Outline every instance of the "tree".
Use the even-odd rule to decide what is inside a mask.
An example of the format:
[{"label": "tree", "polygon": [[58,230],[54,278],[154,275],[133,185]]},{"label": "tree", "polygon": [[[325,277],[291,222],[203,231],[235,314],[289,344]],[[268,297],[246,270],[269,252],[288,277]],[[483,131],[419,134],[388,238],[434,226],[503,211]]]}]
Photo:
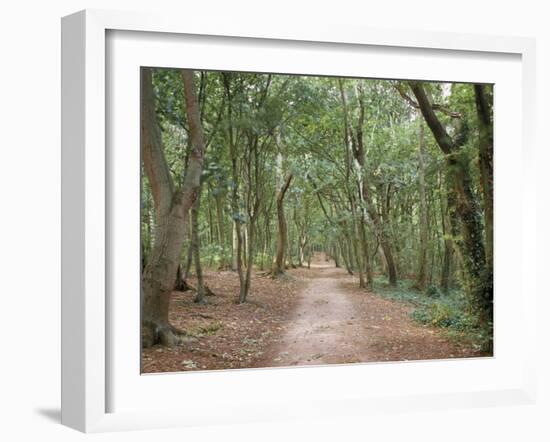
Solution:
[{"label": "tree", "polygon": [[157,223],[154,242],[147,264],[142,274],[142,345],[146,347],[159,343],[165,345],[174,345],[177,341],[177,332],[169,321],[170,298],[174,283],[186,229],[189,210],[195,201],[200,184],[203,162],[204,140],[199,115],[199,109],[192,71],[182,70],[181,74],[183,81],[187,116],[190,130],[191,146],[188,165],[182,185],[177,187],[173,183],[164,154],[160,130],[155,111],[155,99],[153,89],[151,68],[141,68],[141,149],[144,167],[152,192],[155,205]]}]

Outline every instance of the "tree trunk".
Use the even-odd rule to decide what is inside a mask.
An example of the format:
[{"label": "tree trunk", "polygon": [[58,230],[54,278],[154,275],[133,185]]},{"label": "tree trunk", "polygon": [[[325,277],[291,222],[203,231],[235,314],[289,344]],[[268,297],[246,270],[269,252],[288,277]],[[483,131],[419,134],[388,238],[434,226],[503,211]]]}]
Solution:
[{"label": "tree trunk", "polygon": [[238,272],[240,287],[241,291],[245,284],[245,277],[242,265],[242,245],[243,241],[242,237],[241,224],[242,215],[240,211],[239,202],[239,179],[238,156],[236,143],[236,139],[233,128],[233,109],[230,74],[223,72],[223,80],[228,100],[227,106],[228,114],[228,140],[231,162],[231,170],[233,183],[231,197],[231,204],[233,223],[233,238],[232,261],[232,268]]},{"label": "tree trunk", "polygon": [[367,240],[366,229],[366,223],[365,214],[362,215],[360,225],[359,223],[361,242],[363,251],[364,261],[364,266],[366,278],[366,288],[372,289],[374,281],[373,280],[373,273],[368,244]]},{"label": "tree trunk", "polygon": [[363,252],[363,248],[359,246],[360,238],[359,223],[355,199],[353,196],[350,196],[353,221],[353,229],[352,242],[353,252],[358,273],[359,281],[359,288],[366,288],[367,286],[364,274]]},{"label": "tree trunk", "polygon": [[292,174],[289,174],[286,178],[282,186],[278,190],[276,199],[277,215],[278,226],[276,259],[273,266],[272,275],[275,277],[284,274],[285,256],[287,236],[286,222],[284,212],[284,197],[290,185],[292,178]]},{"label": "tree trunk", "polygon": [[306,258],[307,248],[309,246],[308,241],[308,237],[305,235],[304,235],[301,241],[300,256],[301,256],[300,261],[302,266]]},{"label": "tree trunk", "polygon": [[255,239],[255,219],[251,218],[248,224],[248,229],[247,252],[248,259],[244,283],[240,286],[239,303],[241,304],[246,302],[248,294],[250,289],[251,281],[251,277],[253,266],[253,255],[254,251],[253,247]]},{"label": "tree trunk", "polygon": [[339,246],[338,244],[334,244],[333,247],[333,252],[334,264],[336,268],[340,268],[341,267],[340,262],[340,255]]},{"label": "tree trunk", "polygon": [[142,307],[142,346],[147,347],[155,344],[174,345],[178,340],[169,321],[170,300],[186,230],[189,210],[194,202],[199,188],[203,162],[204,140],[199,117],[199,110],[192,71],[182,70],[186,108],[191,140],[191,150],[185,178],[181,187],[175,190],[164,155],[159,125],[156,117],[151,68],[141,68],[141,149],[144,168],[151,187],[157,215],[157,225],[154,244],[147,264],[142,275],[143,302]]},{"label": "tree trunk", "polygon": [[391,221],[389,213],[389,208],[390,194],[388,188],[381,198],[381,216],[378,215],[378,212],[374,204],[372,204],[373,210],[373,214],[379,218],[378,224],[380,233],[380,244],[385,258],[389,284],[392,286],[397,286],[397,272],[394,257],[394,249],[392,246]]},{"label": "tree trunk", "polygon": [[449,292],[451,275],[451,270],[454,247],[452,236],[452,231],[448,217],[448,212],[447,208],[449,204],[445,204],[443,198],[441,198],[441,220],[444,243],[444,250],[440,284],[442,291],[446,294]]},{"label": "tree trunk", "polygon": [[286,244],[287,250],[286,254],[288,263],[288,268],[296,268],[296,267],[293,261],[293,252],[292,248],[293,240],[293,234],[292,223],[287,223],[287,237]]},{"label": "tree trunk", "polygon": [[199,218],[199,214],[201,201],[201,192],[199,187],[199,189],[197,197],[191,209],[191,218],[192,232],[191,245],[193,256],[193,260],[195,264],[195,270],[197,281],[197,290],[194,302],[201,304],[206,304],[204,282],[200,254]]},{"label": "tree trunk", "polygon": [[238,248],[239,236],[237,222],[236,220],[233,220],[232,225],[232,264],[231,268],[233,271],[237,271],[238,265],[239,254],[238,253]]},{"label": "tree trunk", "polygon": [[223,215],[222,198],[218,193],[215,197],[216,209],[216,218],[217,224],[218,240],[221,250],[221,256],[220,269],[224,270],[227,268],[226,255],[226,251],[225,236],[223,219]]},{"label": "tree trunk", "polygon": [[427,259],[428,237],[428,217],[426,199],[425,176],[425,170],[424,155],[425,151],[424,128],[423,123],[421,118],[419,118],[419,140],[418,163],[419,166],[418,173],[420,208],[419,226],[420,236],[420,247],[418,261],[418,268],[416,276],[416,281],[415,285],[417,289],[422,290],[426,289],[426,275]]},{"label": "tree trunk", "polygon": [[[186,291],[189,289],[189,285],[187,283],[187,279],[190,273],[193,256],[193,249],[191,246],[191,239],[192,233],[191,229],[187,229],[187,235],[189,236],[189,240],[187,246],[185,261],[185,267],[182,269],[181,261],[178,265],[175,284],[174,285],[174,291]],[[185,248],[185,241],[184,246]]]},{"label": "tree trunk", "polygon": [[353,275],[353,271],[350,264],[349,257],[347,242],[343,240],[342,245],[342,259],[343,259],[346,270],[349,275]]},{"label": "tree trunk", "polygon": [[244,229],[241,228],[242,248],[241,247],[242,253],[242,261],[244,266],[247,267],[248,265],[248,230],[246,227],[246,223]]},{"label": "tree trunk", "polygon": [[487,89],[490,86],[482,85],[474,85],[475,92],[479,131],[479,158],[481,177],[484,207],[485,235],[485,255],[488,266],[492,266],[493,258],[493,125],[489,102],[490,98]]},{"label": "tree trunk", "polygon": [[[176,279],[176,281],[174,285],[174,291],[179,291],[183,292],[188,290],[190,288],[189,287],[186,280],[188,275],[187,275],[183,273],[181,264],[179,264],[177,268]],[[189,251],[192,251],[191,247],[189,247]]]},{"label": "tree trunk", "polygon": [[346,246],[347,252],[347,260],[348,274],[353,275],[354,266],[353,251],[353,247],[352,245],[353,241],[351,238],[347,237],[347,248]]}]

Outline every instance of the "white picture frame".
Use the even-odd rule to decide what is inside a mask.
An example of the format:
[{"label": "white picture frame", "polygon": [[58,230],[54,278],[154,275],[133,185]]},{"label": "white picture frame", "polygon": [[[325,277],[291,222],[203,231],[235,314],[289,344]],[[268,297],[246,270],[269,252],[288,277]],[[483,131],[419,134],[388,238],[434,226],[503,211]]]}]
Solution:
[{"label": "white picture frame", "polygon": [[[62,398],[62,423],[84,432],[241,422],[321,416],[347,415],[414,410],[533,403],[536,394],[534,340],[536,308],[536,292],[534,272],[525,258],[535,250],[534,137],[535,67],[535,45],[532,39],[397,30],[393,31],[309,24],[296,27],[292,25],[204,20],[183,21],[177,17],[87,9],[62,19]],[[452,54],[470,57],[469,63],[483,63],[484,57],[499,55],[514,58],[521,91],[511,91],[521,106],[521,127],[515,133],[520,146],[510,147],[521,160],[523,186],[518,193],[522,209],[507,229],[521,229],[513,250],[521,255],[521,280],[516,283],[520,291],[518,325],[522,329],[523,345],[514,362],[503,352],[504,364],[498,365],[498,320],[494,360],[434,364],[422,362],[407,364],[372,364],[315,368],[243,370],[230,373],[187,373],[187,382],[202,386],[215,385],[220,393],[216,399],[226,410],[211,402],[209,414],[200,405],[193,410],[169,406],[144,408],[113,407],[111,396],[116,387],[113,383],[115,368],[112,343],[113,325],[112,301],[108,296],[112,286],[109,276],[110,246],[118,229],[111,228],[113,205],[118,201],[111,193],[112,157],[107,145],[112,135],[105,126],[112,116],[108,106],[109,82],[117,76],[108,70],[109,57],[118,54],[109,50],[108,34],[134,32],[163,44],[161,39],[214,38],[221,42],[228,41],[300,47],[330,46],[339,51],[373,48],[378,51],[399,49],[403,55],[413,51],[436,58]],[[452,390],[444,382],[425,392],[401,390],[398,381],[394,390],[369,394],[359,387],[356,394],[346,394],[345,384],[340,392],[335,387],[325,396],[315,394],[315,382],[329,381],[345,373],[349,378],[391,372],[398,376],[417,376],[427,382],[439,370],[463,374],[466,380],[487,375],[496,368],[505,373],[492,384],[474,383]],[[289,396],[288,400],[258,401],[258,391],[269,378],[273,394],[287,382],[303,387],[308,397]],[[186,381],[176,375],[156,376],[143,391],[148,400],[152,389],[173,388],[176,382],[183,385]],[[244,393],[237,398],[232,390],[223,390],[224,380],[239,386]],[[117,357],[131,357],[138,349],[130,343],[128,354],[117,351]],[[495,262],[508,251],[499,247],[497,235]],[[128,384],[117,395],[126,394],[137,384]],[[132,378],[140,384],[145,377],[133,372]],[[506,338],[506,325],[501,335]],[[499,222],[497,201],[497,230]]]}]

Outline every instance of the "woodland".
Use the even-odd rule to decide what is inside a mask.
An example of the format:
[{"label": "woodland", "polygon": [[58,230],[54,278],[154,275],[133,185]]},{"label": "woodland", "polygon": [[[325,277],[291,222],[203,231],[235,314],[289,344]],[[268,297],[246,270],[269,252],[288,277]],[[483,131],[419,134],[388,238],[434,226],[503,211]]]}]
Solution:
[{"label": "woodland", "polygon": [[142,372],[261,367],[289,365],[490,356],[493,350],[493,86],[485,84],[453,83],[154,68],[141,68],[141,314]]}]

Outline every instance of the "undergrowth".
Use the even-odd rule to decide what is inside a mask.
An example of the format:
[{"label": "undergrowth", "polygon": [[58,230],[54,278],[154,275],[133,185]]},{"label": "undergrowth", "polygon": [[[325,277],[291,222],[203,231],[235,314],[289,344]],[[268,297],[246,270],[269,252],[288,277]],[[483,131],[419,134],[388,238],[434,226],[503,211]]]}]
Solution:
[{"label": "undergrowth", "polygon": [[397,287],[391,287],[385,278],[379,277],[374,279],[374,292],[384,298],[408,303],[414,306],[411,316],[413,320],[420,324],[445,329],[450,338],[462,343],[468,344],[481,351],[486,348],[488,342],[491,338],[485,330],[479,327],[475,315],[470,314],[467,300],[463,292],[455,289],[446,294],[440,291],[438,287],[431,285],[423,291],[414,288],[412,281],[398,281]]}]

